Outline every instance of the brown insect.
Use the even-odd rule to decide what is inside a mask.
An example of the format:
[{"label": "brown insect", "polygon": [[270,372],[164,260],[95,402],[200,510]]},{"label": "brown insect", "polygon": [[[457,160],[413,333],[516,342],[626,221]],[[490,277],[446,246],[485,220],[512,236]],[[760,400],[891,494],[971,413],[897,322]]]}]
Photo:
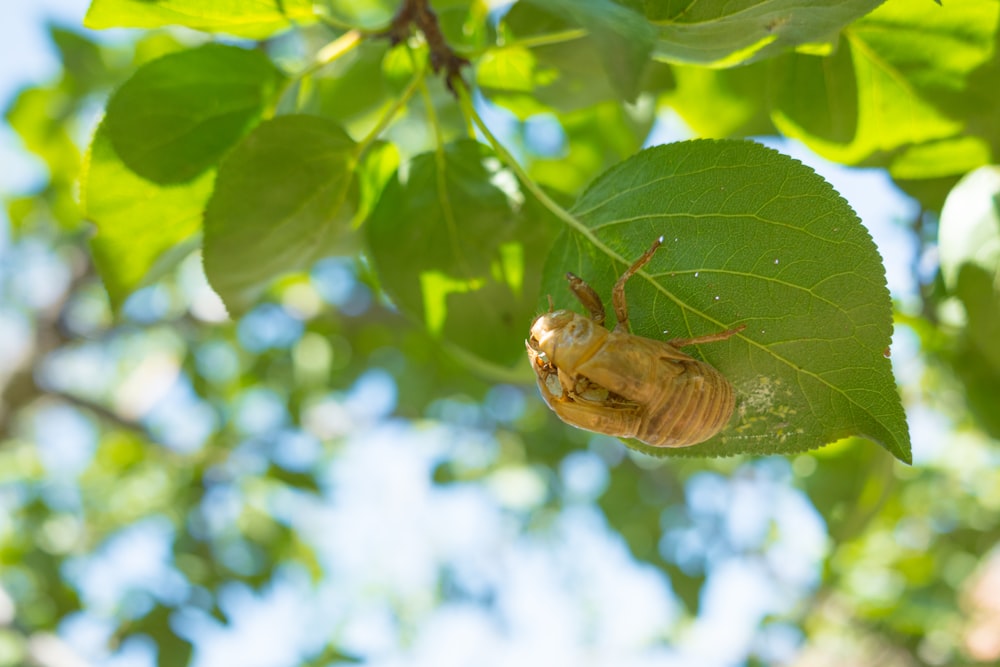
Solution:
[{"label": "brown insect", "polygon": [[650,259],[662,242],[662,237],[619,277],[611,294],[618,323],[611,332],[603,326],[606,311],[598,294],[580,278],[569,272],[566,277],[575,296],[591,314],[589,319],[570,310],[553,310],[534,319],[526,346],[543,399],[564,422],[579,428],[619,437],[633,437],[655,447],[682,447],[700,443],[714,436],[728,423],[734,408],[733,386],[712,366],[680,352],[679,347],[725,340],[744,329],[745,325],[710,335],[661,341],[630,334],[624,284]]}]

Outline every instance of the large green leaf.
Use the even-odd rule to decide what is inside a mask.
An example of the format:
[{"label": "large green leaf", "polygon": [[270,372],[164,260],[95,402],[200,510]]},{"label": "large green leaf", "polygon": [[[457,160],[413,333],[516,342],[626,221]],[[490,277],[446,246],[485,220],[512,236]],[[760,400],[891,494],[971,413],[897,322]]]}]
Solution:
[{"label": "large green leaf", "polygon": [[175,183],[188,181],[217,164],[221,157],[255,125],[274,96],[283,77],[262,52],[219,44],[207,44],[197,48],[171,54],[144,65],[113,95],[108,104],[106,122],[109,135],[123,161],[140,176],[159,183]]},{"label": "large green leaf", "polygon": [[540,268],[555,231],[554,219],[531,197],[516,207],[508,194],[492,183],[493,175],[483,162],[492,156],[485,147],[465,139],[446,148],[442,153],[418,155],[410,164],[406,181],[391,180],[367,225],[372,258],[382,284],[399,307],[415,319],[423,321],[430,332],[487,361],[509,367],[523,359],[525,330],[532,317],[539,294]]},{"label": "large green leaf", "polygon": [[350,223],[358,204],[358,183],[354,172],[357,163],[356,144],[336,123],[316,116],[292,115],[278,117],[260,125],[227,155],[220,166],[215,188],[205,216],[204,262],[208,279],[233,315],[246,311],[274,279],[283,274],[302,269],[338,248],[350,230]]},{"label": "large green leaf", "polygon": [[728,2],[677,2],[673,0],[649,0],[643,3],[647,18],[660,26],[660,33],[655,52],[657,57],[668,61],[707,64],[737,64],[772,56],[797,45],[828,41],[842,28],[878,6],[884,0],[822,0],[804,3],[799,0],[739,0]]},{"label": "large green leaf", "polygon": [[86,27],[96,29],[120,27],[151,28],[172,25],[210,32],[220,32],[253,39],[262,39],[290,28],[294,23],[309,22],[314,19],[312,0],[92,0],[84,21]]},{"label": "large green leaf", "polygon": [[149,280],[172,259],[171,250],[197,235],[206,203],[211,192],[215,172],[209,172],[184,185],[162,186],[138,177],[124,165],[114,150],[103,123],[96,132],[85,163],[81,185],[81,200],[84,214],[98,229],[91,241],[95,264],[108,292],[113,309],[117,310],[130,293]]},{"label": "large green leaf", "polygon": [[[826,57],[792,54],[778,62],[773,87],[774,122],[784,134],[801,139],[822,156],[841,163],[875,162],[887,164],[893,152],[910,145],[962,137],[971,119],[994,116],[1000,100],[996,73],[985,73],[996,56],[995,40],[1000,6],[992,0],[969,0],[938,5],[892,0],[846,29],[835,54]],[[902,166],[906,178],[921,177],[915,170],[920,161],[911,155]],[[959,169],[969,164],[968,154],[951,158]],[[940,176],[940,165],[929,164],[927,176]],[[966,141],[959,147],[964,154],[970,152]]]},{"label": "large green leaf", "polygon": [[704,335],[745,323],[747,330],[727,341],[687,348],[686,352],[705,358],[730,379],[737,393],[737,409],[728,427],[704,444],[682,449],[655,449],[631,443],[643,451],[659,455],[727,455],[739,453],[792,453],[811,449],[849,435],[862,435],[878,442],[900,460],[911,460],[907,426],[886,354],[892,329],[891,308],[881,260],[872,240],[847,203],[814,171],[772,150],[750,142],[700,140],[646,149],[599,177],[571,210],[581,226],[568,229],[557,242],[544,270],[543,293],[553,293],[559,306],[576,306],[563,277],[568,269],[591,283],[609,304],[612,283],[659,235],[665,244],[627,287],[633,333],[659,339]]}]

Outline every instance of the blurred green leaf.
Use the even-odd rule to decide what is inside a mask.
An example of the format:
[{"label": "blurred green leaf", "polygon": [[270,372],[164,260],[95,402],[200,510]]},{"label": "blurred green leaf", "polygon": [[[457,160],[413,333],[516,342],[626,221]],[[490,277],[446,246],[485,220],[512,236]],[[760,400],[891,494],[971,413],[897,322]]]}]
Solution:
[{"label": "blurred green leaf", "polygon": [[141,67],[109,100],[105,122],[108,134],[122,160],[138,175],[161,184],[186,182],[214,166],[229,149],[253,128],[274,96],[283,78],[264,53],[226,45],[207,44],[197,48],[170,54]]},{"label": "blurred green leaf", "polygon": [[80,170],[81,156],[72,136],[74,114],[78,111],[76,99],[63,86],[26,88],[19,93],[5,112],[5,119],[20,138],[26,149],[42,160],[48,171],[48,180],[32,194],[38,206],[27,207],[10,202],[11,221],[21,229],[29,220],[53,218],[65,229],[76,229],[80,223],[80,211],[75,199],[75,181]]},{"label": "blurred green leaf", "polygon": [[847,25],[879,6],[883,0],[822,0],[817,2],[803,3],[793,0],[744,0],[722,3],[679,3],[672,0],[648,0],[644,5],[646,16],[660,28],[655,51],[656,57],[672,62],[723,65],[733,65],[773,56],[798,45],[828,41]]},{"label": "blurred green leaf", "polygon": [[964,384],[971,411],[986,431],[996,437],[1000,437],[1000,421],[996,409],[996,393],[1000,388],[1000,306],[1000,168],[988,165],[966,175],[949,194],[942,211],[938,232],[941,271],[946,287],[961,300],[966,315],[966,328],[953,360],[955,371]]},{"label": "blurred green leaf", "polygon": [[252,39],[262,39],[291,28],[294,24],[314,21],[313,4],[311,0],[260,0],[252,3],[238,0],[101,0],[92,0],[84,21],[85,26],[92,29],[101,29],[121,27],[138,28],[154,28],[168,25],[185,27],[208,32],[219,32]]},{"label": "blurred green leaf", "polygon": [[[612,63],[603,48],[622,36],[613,29],[602,30],[599,35],[586,33],[580,19],[566,8],[567,2],[551,9],[547,3],[517,2],[504,18],[503,31],[510,48],[525,49],[523,42],[531,44],[530,52],[536,60],[532,77],[536,87],[532,95],[513,89],[514,83],[503,84],[494,76],[487,76],[486,84],[497,85],[496,100],[523,119],[534,113],[556,110],[565,111],[580,109],[602,101],[618,100],[626,95],[624,88],[636,93],[648,57],[628,64],[628,50],[617,57],[625,62]],[[613,71],[618,66],[634,68],[625,79],[615,82],[614,77],[624,75]],[[601,8],[590,7],[584,14],[588,14],[587,21],[597,20],[591,14]],[[549,40],[549,33],[568,36],[566,40]],[[603,70],[606,76],[595,76],[596,70]],[[526,63],[522,59],[517,69],[523,69]],[[485,64],[489,75],[491,65],[488,59]],[[515,50],[506,55],[517,57]]]},{"label": "blurred green leaf", "polygon": [[531,50],[517,45],[490,50],[476,62],[476,81],[479,86],[488,89],[502,91],[513,91],[523,93],[530,93],[535,89],[537,82],[537,60]]},{"label": "blurred green leaf", "polygon": [[[914,145],[902,149],[894,158],[889,166],[889,172],[897,182],[904,179],[914,179],[927,180],[964,174],[990,162],[992,151],[988,141],[982,137],[963,135],[937,141],[932,141]],[[938,210],[943,202],[929,207]]]},{"label": "blurred green leaf", "polygon": [[[1000,8],[993,0],[972,0],[939,6],[891,0],[846,29],[835,54],[825,58],[800,54],[789,55],[779,62],[774,89],[774,121],[783,134],[800,139],[825,158],[850,165],[871,159],[883,163],[892,152],[904,146],[959,136],[966,130],[966,119],[983,107],[997,109],[1000,90],[994,75],[992,85],[973,88],[969,84],[995,57],[995,36]],[[938,167],[927,175],[937,176]]]},{"label": "blurred green leaf", "polygon": [[5,119],[20,138],[29,151],[43,160],[53,177],[72,181],[79,171],[81,159],[80,152],[71,136],[67,117],[73,112],[72,100],[57,88],[32,87],[22,90],[5,112]]},{"label": "blurred green leaf", "polygon": [[123,164],[115,151],[104,124],[95,133],[81,180],[81,202],[84,216],[96,226],[97,232],[90,243],[96,267],[103,280],[114,310],[118,310],[130,293],[161,273],[180,257],[169,252],[184,242],[197,236],[201,225],[201,220],[214,180],[214,172],[209,172],[184,185],[162,186],[138,177]]},{"label": "blurred green leaf", "polygon": [[193,645],[174,631],[171,625],[171,619],[174,613],[174,609],[158,604],[147,614],[141,618],[130,623],[126,627],[129,635],[145,635],[152,639],[158,648],[157,659],[157,667],[187,667],[193,654]]},{"label": "blurred green leaf", "polygon": [[788,125],[795,125],[793,136],[821,138],[831,143],[851,144],[858,132],[859,116],[859,85],[848,41],[842,42],[833,54],[826,56],[791,54],[775,61],[772,71],[775,92],[772,101],[777,124],[782,125],[784,133],[789,133]]},{"label": "blurred green leaf", "polygon": [[[1000,440],[1000,413],[997,409],[997,398],[1000,394],[1000,369],[991,357],[995,357],[995,344],[985,351],[973,341],[968,338],[960,342],[957,349],[949,359],[955,374],[964,386],[966,403],[969,412],[979,425],[990,437]],[[992,325],[996,326],[996,310],[993,310]]]},{"label": "blurred green leaf", "polygon": [[710,362],[732,382],[737,392],[737,408],[731,425],[706,443],[683,449],[638,447],[656,455],[730,455],[740,453],[793,453],[815,448],[853,433],[875,440],[900,460],[910,461],[909,436],[889,361],[884,355],[892,332],[891,311],[882,263],[871,238],[847,203],[811,169],[770,149],[750,142],[696,141],[656,147],[640,153],[598,177],[571,210],[584,228],[567,230],[557,241],[545,267],[542,289],[562,305],[575,305],[563,277],[568,269],[588,281],[606,300],[617,277],[661,235],[665,245],[629,285],[633,333],[658,339],[704,335],[745,323],[747,330],[729,340],[685,350]]},{"label": "blurred green leaf", "polygon": [[274,279],[284,274],[309,267],[312,263],[342,247],[358,204],[357,159],[354,141],[334,122],[317,116],[293,115],[278,117],[261,124],[228,154],[220,166],[216,186],[205,215],[204,261],[207,277],[233,315],[245,312]]},{"label": "blurred green leaf", "polygon": [[345,124],[372,116],[389,103],[389,89],[382,73],[383,61],[388,50],[388,44],[382,41],[374,42],[366,40],[358,48],[322,69],[312,80],[313,86],[308,101],[299,111],[326,116]]},{"label": "blurred green leaf", "polygon": [[960,270],[963,265],[971,264],[996,277],[1000,282],[1000,167],[988,166],[976,170],[966,176],[951,190],[942,210],[938,233],[941,271],[947,286],[952,290],[956,289]]},{"label": "blurred green leaf", "polygon": [[56,25],[49,25],[50,38],[58,50],[65,74],[72,80],[78,94],[82,95],[107,82],[109,78],[109,73],[99,46],[83,35],[73,30]]},{"label": "blurred green leaf", "polygon": [[399,3],[394,0],[366,0],[362,2],[355,0],[320,0],[316,4],[324,9],[329,17],[340,24],[364,30],[375,31],[385,29],[399,8]]},{"label": "blurred green leaf", "polygon": [[405,183],[398,178],[389,183],[367,225],[371,255],[381,283],[401,309],[424,324],[430,332],[491,363],[507,367],[524,360],[524,335],[532,318],[539,293],[540,266],[555,232],[552,216],[531,197],[517,203],[495,184],[495,176],[484,163],[493,154],[475,142],[464,140],[448,146],[440,153],[419,155],[410,162]]},{"label": "blurred green leaf", "polygon": [[643,71],[649,60],[655,38],[655,30],[641,15],[628,8],[608,0],[524,0],[533,5],[542,11],[554,14],[570,23],[586,30],[592,38],[606,75],[612,86],[624,100],[631,102],[636,100]]},{"label": "blurred green leaf", "polygon": [[395,174],[400,164],[400,156],[396,145],[388,142],[377,142],[368,148],[358,165],[357,174],[359,185],[359,196],[360,200],[358,218],[363,220],[369,216],[377,204],[385,187]]},{"label": "blurred green leaf", "polygon": [[694,66],[676,65],[672,69],[676,84],[664,93],[662,100],[676,111],[700,138],[726,138],[775,133],[770,120],[767,93],[770,82],[771,64],[766,62],[726,69],[716,69]]},{"label": "blurred green leaf", "polygon": [[529,173],[536,181],[555,190],[566,192],[577,192],[603,171],[638,151],[649,135],[655,121],[655,109],[650,106],[629,111],[616,102],[608,101],[585,109],[558,114],[557,118],[566,136],[565,148],[558,156],[537,158],[530,163]]}]

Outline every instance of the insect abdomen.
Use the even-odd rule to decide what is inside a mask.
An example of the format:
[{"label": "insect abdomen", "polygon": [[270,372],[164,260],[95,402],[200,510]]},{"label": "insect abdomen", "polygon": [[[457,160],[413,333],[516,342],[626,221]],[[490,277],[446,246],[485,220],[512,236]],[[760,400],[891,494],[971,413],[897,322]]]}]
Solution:
[{"label": "insect abdomen", "polygon": [[697,444],[710,438],[720,431],[728,422],[734,409],[735,401],[732,386],[719,372],[707,364],[693,360],[682,362],[686,369],[662,387],[662,394],[659,401],[647,407],[636,436],[639,440],[653,446],[679,447]]}]

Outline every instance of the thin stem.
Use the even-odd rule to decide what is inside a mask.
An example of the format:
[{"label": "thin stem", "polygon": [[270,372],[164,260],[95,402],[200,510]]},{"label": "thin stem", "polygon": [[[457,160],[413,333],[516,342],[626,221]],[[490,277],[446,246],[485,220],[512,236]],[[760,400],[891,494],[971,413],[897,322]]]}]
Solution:
[{"label": "thin stem", "polygon": [[426,77],[426,66],[422,63],[416,65],[417,69],[407,86],[402,93],[386,110],[372,129],[358,144],[358,156],[360,157],[378,138],[391,123],[401,109],[413,96],[418,89],[425,88],[424,82]]},{"label": "thin stem", "polygon": [[428,122],[433,129],[435,138],[435,150],[439,161],[443,160],[444,141],[444,137],[440,123],[429,91],[426,85],[426,82],[422,82],[420,86],[421,96],[424,102],[425,110],[428,118]]},{"label": "thin stem", "polygon": [[587,238],[589,242],[611,257],[623,263],[628,264],[626,260],[606,245],[585,225],[551,198],[524,170],[516,160],[491,132],[475,109],[468,91],[464,85],[455,86],[457,96],[464,114],[471,119],[503,163],[511,169],[523,186],[537,198],[539,202],[575,231]]},{"label": "thin stem", "polygon": [[504,45],[507,46],[517,46],[527,48],[533,48],[537,47],[568,42],[586,37],[589,33],[583,29],[570,29],[559,32],[523,38]]},{"label": "thin stem", "polygon": [[334,61],[352,50],[360,43],[362,36],[361,32],[357,30],[350,30],[327,44],[318,51],[314,59],[314,62],[301,73],[300,77],[308,75]]},{"label": "thin stem", "polygon": [[275,97],[274,103],[269,110],[267,116],[273,116],[290,89],[297,83],[302,81],[324,67],[350,52],[359,45],[363,36],[361,32],[354,30],[350,30],[320,49],[311,63],[300,71],[288,78]]}]

